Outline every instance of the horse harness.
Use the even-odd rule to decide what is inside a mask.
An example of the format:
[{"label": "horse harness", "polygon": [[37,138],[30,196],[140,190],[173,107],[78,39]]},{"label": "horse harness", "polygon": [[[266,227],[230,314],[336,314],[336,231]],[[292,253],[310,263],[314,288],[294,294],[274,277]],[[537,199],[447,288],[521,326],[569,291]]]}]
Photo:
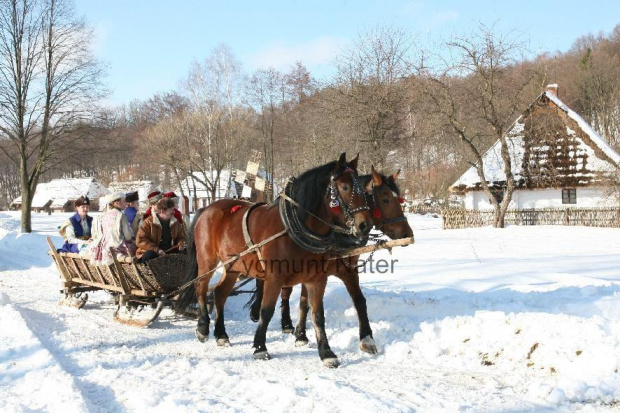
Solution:
[{"label": "horse harness", "polygon": [[[351,208],[353,197],[348,206],[339,194],[336,185],[336,179],[346,173],[355,173],[353,169],[347,167],[341,175],[331,175],[326,195],[330,198],[329,206],[333,210],[342,207],[348,229],[325,221],[311,212],[306,210],[294,200],[293,187],[293,178],[289,179],[284,190],[279,197],[279,207],[281,219],[289,236],[295,244],[308,251],[317,254],[322,254],[328,251],[342,252],[367,244],[368,237],[352,237],[354,221],[353,215],[358,212],[369,210],[365,196],[365,205],[355,208]],[[319,235],[308,230],[299,214],[301,210],[312,216],[332,229],[327,235]],[[361,186],[354,175],[353,180],[353,192],[364,194]]]},{"label": "horse harness", "polygon": [[399,217],[384,219],[384,214],[381,210],[379,200],[376,198],[377,190],[373,183],[372,188],[372,195],[366,194],[367,200],[367,204],[370,199],[374,205],[374,209],[372,213],[374,217],[380,219],[380,223],[374,226],[376,230],[382,231],[383,226],[394,223],[407,221],[407,218],[403,215]]}]

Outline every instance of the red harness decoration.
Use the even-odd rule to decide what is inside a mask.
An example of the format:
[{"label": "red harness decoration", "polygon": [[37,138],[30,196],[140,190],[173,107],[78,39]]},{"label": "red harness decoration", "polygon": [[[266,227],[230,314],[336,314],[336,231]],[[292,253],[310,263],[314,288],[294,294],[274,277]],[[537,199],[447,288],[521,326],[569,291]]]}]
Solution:
[{"label": "red harness decoration", "polygon": [[337,215],[338,214],[342,211],[340,205],[338,204],[336,204],[333,206],[330,205],[330,208],[333,214]]},{"label": "red harness decoration", "polygon": [[236,205],[232,207],[230,211],[231,214],[235,213],[237,211],[243,207],[240,205]]},{"label": "red harness decoration", "polygon": [[382,216],[380,211],[379,208],[375,207],[373,211],[373,217],[378,218],[376,219],[381,219]]}]

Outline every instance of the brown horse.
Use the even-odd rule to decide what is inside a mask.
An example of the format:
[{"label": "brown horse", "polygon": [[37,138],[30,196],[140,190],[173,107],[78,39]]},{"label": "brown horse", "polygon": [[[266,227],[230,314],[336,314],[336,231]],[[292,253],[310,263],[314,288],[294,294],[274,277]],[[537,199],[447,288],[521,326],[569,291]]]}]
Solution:
[{"label": "brown horse", "polygon": [[[374,228],[386,234],[389,238],[394,239],[408,238],[413,236],[413,232],[406,219],[401,204],[400,190],[396,182],[399,172],[386,176],[377,172],[371,166],[371,174],[360,176],[360,180],[364,187],[373,220]],[[333,274],[343,281],[351,297],[358,314],[359,324],[360,350],[373,354],[377,353],[367,313],[366,301],[359,285],[359,269],[357,268],[359,256],[352,256],[346,261],[342,260],[332,261],[330,268]],[[292,319],[291,321],[289,300],[293,287],[283,287],[281,295],[281,316],[282,332],[287,333],[295,332],[297,346],[308,344],[308,339],[306,335],[306,322],[308,311],[308,299],[307,292],[302,284],[300,300],[299,315],[297,326],[293,329]],[[251,304],[251,318],[257,322],[260,307],[260,300],[262,296],[262,282],[257,280],[257,287],[256,296]]]},{"label": "brown horse", "polygon": [[325,331],[323,297],[328,275],[329,258],[339,249],[337,233],[354,240],[366,238],[372,226],[372,222],[363,189],[358,181],[357,170],[358,156],[348,163],[344,152],[338,160],[308,171],[289,183],[278,204],[254,205],[233,200],[220,200],[199,211],[194,220],[188,246],[188,256],[190,267],[186,282],[202,277],[193,284],[196,290],[188,288],[179,295],[176,309],[181,312],[198,299],[199,315],[196,335],[201,342],[208,338],[210,321],[206,298],[211,271],[221,262],[236,257],[250,246],[272,238],[254,253],[247,254],[228,264],[225,277],[215,292],[215,325],[214,332],[218,345],[229,345],[224,323],[224,305],[240,273],[265,281],[258,326],[254,338],[254,357],[258,359],[270,359],[266,344],[266,331],[274,312],[281,287],[302,283],[308,291],[308,299],[312,308],[312,318],[317,338],[319,356],[327,367],[338,367],[338,359],[330,348]]}]

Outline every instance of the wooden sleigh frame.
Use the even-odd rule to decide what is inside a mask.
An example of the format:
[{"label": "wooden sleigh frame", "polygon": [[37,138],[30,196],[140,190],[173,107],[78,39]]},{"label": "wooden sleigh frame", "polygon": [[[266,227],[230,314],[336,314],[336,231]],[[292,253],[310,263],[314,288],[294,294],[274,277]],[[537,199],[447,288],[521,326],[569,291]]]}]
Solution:
[{"label": "wooden sleigh frame", "polygon": [[[48,236],[47,241],[50,249],[48,253],[55,262],[61,277],[61,292],[64,296],[60,304],[79,308],[83,308],[88,298],[88,292],[100,290],[105,290],[114,296],[118,307],[114,313],[114,320],[126,324],[145,328],[158,318],[163,308],[173,306],[177,297],[169,297],[182,283],[186,267],[186,255],[171,254],[152,260],[147,263],[140,263],[130,257],[117,257],[113,253],[113,263],[109,265],[91,265],[89,258],[75,253],[57,252],[56,247]],[[252,279],[243,279],[235,288],[234,294],[253,293],[253,291],[240,291],[241,287]],[[212,302],[212,291],[209,298]],[[144,309],[151,308],[150,312]]]}]

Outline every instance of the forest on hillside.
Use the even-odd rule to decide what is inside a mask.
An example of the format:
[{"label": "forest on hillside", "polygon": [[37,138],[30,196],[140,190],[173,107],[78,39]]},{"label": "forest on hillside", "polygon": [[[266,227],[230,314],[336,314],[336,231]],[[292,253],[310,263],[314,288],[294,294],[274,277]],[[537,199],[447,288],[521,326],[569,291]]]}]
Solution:
[{"label": "forest on hillside", "polygon": [[[223,44],[203,60],[192,63],[178,89],[158,94],[145,101],[133,101],[121,107],[99,109],[62,129],[62,137],[44,161],[39,182],[61,177],[96,177],[105,185],[114,180],[150,179],[165,188],[179,188],[179,182],[189,175],[204,172],[216,173],[244,168],[253,149],[262,153],[261,166],[277,183],[314,166],[336,159],[339,153],[360,154],[360,172],[368,172],[371,166],[390,174],[401,168],[400,186],[410,199],[447,198],[449,187],[475,159],[469,145],[483,153],[551,82],[559,85],[559,98],[588,121],[611,146],[620,151],[620,24],[611,33],[587,34],[577,39],[566,53],[532,55],[519,40],[484,26],[438,45],[432,50],[422,50],[408,32],[390,27],[374,28],[354,39],[335,61],[335,74],[331,79],[319,81],[299,61],[287,73],[268,68],[245,74],[241,61]],[[0,135],[0,211],[20,194],[20,173],[17,153],[10,140]],[[215,192],[215,180],[204,183]]]}]

